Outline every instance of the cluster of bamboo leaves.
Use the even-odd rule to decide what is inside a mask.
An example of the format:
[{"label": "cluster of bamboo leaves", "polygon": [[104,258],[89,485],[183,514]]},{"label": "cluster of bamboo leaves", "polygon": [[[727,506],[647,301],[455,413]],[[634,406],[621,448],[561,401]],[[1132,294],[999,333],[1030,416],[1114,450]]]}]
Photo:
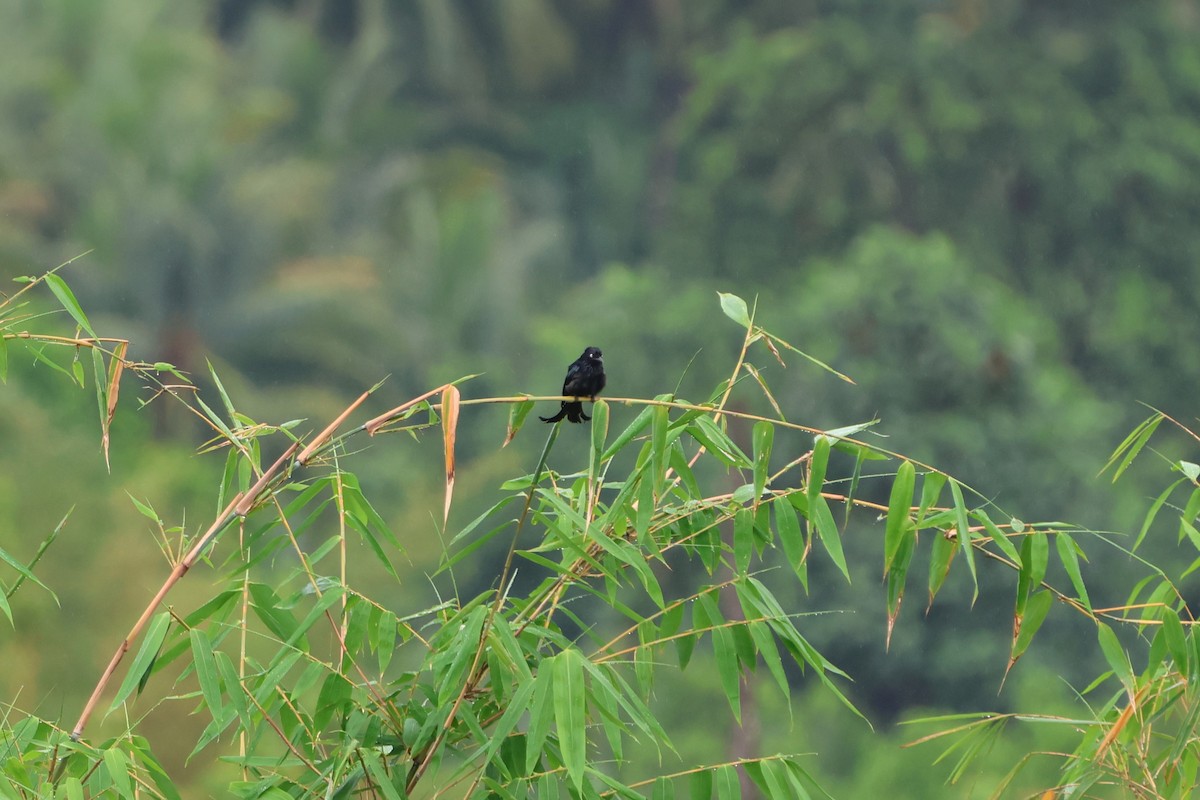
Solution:
[{"label": "cluster of bamboo leaves", "polygon": [[[227,452],[214,523],[179,553],[176,571],[116,653],[92,700],[120,665],[124,677],[106,707],[130,720],[123,735],[93,743],[85,735],[91,704],[73,730],[11,709],[0,731],[0,764],[8,795],[30,797],[180,797],[137,723],[150,710],[135,702],[151,681],[171,685],[170,713],[201,715],[206,722],[191,757],[217,757],[240,772],[230,788],[237,797],[708,798],[740,798],[743,774],[768,798],[824,796],[805,757],[786,753],[704,765],[669,774],[639,774],[629,751],[675,749],[653,709],[657,676],[688,667],[697,648],[708,648],[733,724],[741,722],[741,682],[761,672],[788,699],[798,674],[818,682],[854,713],[842,672],[809,643],[790,608],[763,582],[763,570],[782,567],[807,591],[810,560],[825,557],[848,579],[865,569],[846,560],[839,509],[877,515],[887,597],[883,635],[889,640],[917,558],[928,563],[927,600],[932,604],[957,559],[973,583],[986,563],[1010,569],[1016,592],[1009,669],[1024,655],[1055,603],[1094,620],[1106,668],[1082,698],[1115,681],[1119,689],[1079,718],[983,714],[938,719],[940,730],[917,741],[949,741],[939,760],[956,756],[949,780],[959,780],[1012,719],[1072,727],[1081,737],[1075,753],[1046,756],[1062,760],[1058,797],[1085,797],[1095,787],[1116,784],[1138,796],[1185,797],[1196,784],[1199,650],[1176,583],[1156,567],[1119,608],[1094,609],[1084,581],[1082,531],[1060,523],[1027,523],[1001,512],[952,476],[858,439],[874,422],[824,432],[789,422],[748,353],[761,348],[783,363],[782,350],[813,359],[757,325],[744,300],[721,294],[721,310],[744,329],[743,348],[731,373],[702,404],[675,398],[612,398],[595,402],[586,462],[567,472],[549,467],[560,427],[552,427],[535,469],[502,484],[496,504],[453,535],[433,582],[447,592],[429,609],[396,609],[348,581],[361,543],[391,580],[400,581],[403,541],[373,507],[350,465],[361,434],[441,430],[445,449],[445,520],[453,498],[457,419],[470,405],[509,403],[507,443],[522,430],[534,398],[462,398],[457,384],[447,384],[359,426],[338,432],[363,397],[317,436],[298,438],[295,423],[264,426],[238,411],[214,372],[220,410],[158,377],[187,380],[167,365],[129,363],[123,342],[98,338],[61,277],[40,277],[79,327],[75,337],[32,335],[9,299],[0,309],[4,347],[15,342],[83,384],[78,353],[91,349],[104,442],[124,368],[191,408],[214,432],[210,449]],[[187,612],[158,602],[200,557],[220,564],[225,582],[208,601]],[[1194,521],[1200,510],[1199,467],[1178,461],[1179,478],[1155,501],[1133,551],[1181,485],[1192,491],[1180,512],[1180,535],[1200,550]],[[508,552],[491,588],[460,595],[454,570],[468,560],[493,557]],[[1156,413],[1113,454],[1116,476],[1129,466],[1165,416]],[[771,416],[733,411],[728,399],[742,382],[759,387]],[[704,579],[673,595],[662,579],[672,564],[691,561]],[[778,431],[802,431],[811,446],[795,452],[775,448]],[[611,631],[586,615],[589,601],[625,620]],[[865,483],[885,481],[887,505],[861,499]],[[42,351],[54,344],[70,348],[75,358],[65,369]],[[736,442],[731,419],[752,421],[750,442]],[[28,564],[2,553],[19,579],[36,581]],[[848,475],[829,475],[834,452],[854,463]],[[516,591],[516,571],[542,576],[529,591]],[[152,504],[133,501],[156,526],[165,526]],[[1144,649],[1145,667],[1137,672],[1125,647]],[[637,412],[622,428],[612,411],[625,406]],[[1061,589],[1046,581],[1052,567],[1068,580]],[[866,475],[866,463],[890,465]]]}]

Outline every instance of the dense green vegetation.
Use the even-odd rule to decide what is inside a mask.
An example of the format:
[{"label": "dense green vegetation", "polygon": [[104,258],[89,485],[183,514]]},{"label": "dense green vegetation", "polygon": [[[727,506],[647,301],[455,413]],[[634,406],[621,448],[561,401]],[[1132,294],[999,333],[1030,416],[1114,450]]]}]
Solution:
[{"label": "dense green vegetation", "polygon": [[[604,347],[615,397],[707,399],[736,356],[738,343],[716,324],[715,290],[759,298],[758,323],[855,379],[854,387],[794,358],[785,369],[762,349],[749,354],[788,421],[825,429],[881,418],[864,440],[944,470],[994,503],[995,519],[1054,520],[1079,526],[1093,608],[1146,600],[1144,556],[1187,596],[1189,505],[1166,506],[1130,558],[1162,473],[1132,468],[1115,485],[1095,476],[1148,402],[1187,424],[1200,386],[1196,210],[1200,205],[1200,9],[1193,0],[1155,3],[895,2],[662,2],[212,2],[42,0],[0,7],[0,42],[14,67],[0,76],[0,279],[36,273],[86,252],[66,273],[98,333],[130,339],[132,358],[173,363],[193,378],[210,408],[221,408],[209,362],[241,412],[258,421],[305,419],[296,432],[317,430],[363,391],[390,376],[365,404],[368,417],[465,374],[464,398],[551,392],[584,343]],[[25,585],[13,598],[15,631],[0,638],[0,691],[20,709],[69,725],[108,653],[153,592],[165,569],[131,494],[192,536],[212,519],[220,459],[187,457],[213,430],[169,401],[136,410],[134,377],[113,423],[110,472],[97,446],[91,400],[62,392],[62,376],[10,342],[0,418],[0,548],[21,560],[76,507],[36,570],[62,607]],[[881,523],[868,514],[837,516],[853,581],[819,558],[802,587],[769,583],[785,607],[819,614],[797,623],[816,648],[856,679],[842,688],[881,733],[849,726],[808,689],[794,697],[797,722],[774,718],[767,698],[756,722],[766,751],[823,751],[807,768],[838,796],[866,796],[885,774],[912,775],[912,797],[935,794],[948,773],[929,747],[899,752],[893,723],[929,710],[1082,713],[1074,695],[1105,669],[1092,622],[1057,609],[997,695],[1011,646],[1013,573],[981,563],[976,584],[955,570],[930,611],[911,588],[885,654],[887,585],[878,580]],[[403,585],[366,569],[362,592],[397,592],[393,612],[427,607],[420,576],[442,559],[440,436],[406,447],[370,447],[352,469],[413,562]],[[494,502],[496,485],[532,470],[541,444],[527,435],[498,450],[504,414],[489,405],[461,418],[455,503],[447,531],[457,531]],[[982,792],[1025,751],[1074,746],[1019,727],[974,775]],[[73,321],[23,317],[56,307],[44,290],[3,328],[72,335]],[[492,586],[504,546],[459,565],[465,596]],[[691,743],[694,758],[716,761],[753,735],[725,729]],[[843,753],[803,738],[805,714],[842,733]],[[775,417],[745,372],[731,408]],[[1195,462],[1194,441],[1157,437],[1166,464]],[[211,594],[184,581],[174,602],[185,615]],[[586,463],[585,435],[565,430],[556,447]],[[857,487],[862,500],[889,505],[887,479]],[[777,452],[805,453],[811,440],[780,429]],[[721,688],[679,681],[683,708]],[[154,712],[146,731],[179,729],[179,713]],[[855,458],[834,452],[830,480],[852,476]],[[749,453],[753,426],[731,421],[728,434]],[[1053,558],[1049,577],[1066,592],[1071,582]],[[159,753],[174,767],[191,747]],[[678,589],[698,577],[680,565]],[[614,431],[631,422],[613,405]]]}]

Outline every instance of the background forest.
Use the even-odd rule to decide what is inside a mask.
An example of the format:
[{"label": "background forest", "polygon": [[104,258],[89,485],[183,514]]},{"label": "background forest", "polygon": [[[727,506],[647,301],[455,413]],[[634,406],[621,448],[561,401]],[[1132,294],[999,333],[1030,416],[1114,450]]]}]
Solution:
[{"label": "background forest", "polygon": [[[209,393],[208,362],[250,416],[317,427],[387,375],[370,402],[377,411],[468,373],[464,396],[556,393],[565,367],[588,344],[603,348],[613,396],[705,398],[741,345],[737,330],[716,309],[717,290],[758,299],[757,322],[856,380],[853,387],[802,361],[758,363],[789,419],[824,429],[880,418],[885,446],[947,470],[1023,520],[1069,520],[1130,547],[1163,476],[1132,471],[1115,486],[1096,473],[1148,404],[1190,421],[1200,392],[1200,2],[750,0],[208,0],[15,0],[0,9],[0,279],[34,274],[86,253],[65,272],[97,330],[132,340],[136,358],[175,363]],[[188,456],[206,437],[192,418],[165,403],[116,415],[111,473],[97,444],[92,398],[46,391],[58,379],[43,365],[15,358],[0,392],[0,548],[23,556],[75,506],[61,537],[37,570],[62,604],[30,591],[14,598],[17,626],[0,635],[0,699],[50,718],[73,715],[107,656],[161,579],[164,561],[131,498],[150,499],[171,525],[194,527],[213,512],[205,487],[220,476],[221,461]],[[838,797],[961,797],[930,749],[898,749],[917,735],[893,724],[934,712],[1029,709],[1066,714],[1094,673],[1079,656],[1097,649],[1087,621],[1054,614],[1002,688],[1013,623],[1009,577],[980,572],[979,600],[965,581],[950,582],[930,611],[914,588],[885,652],[885,585],[865,570],[849,583],[828,563],[813,565],[809,594],[790,597],[813,644],[856,679],[847,691],[879,734],[823,696],[800,693],[792,723],[767,698],[743,728],[698,725],[689,749],[712,759],[752,737],[764,748],[819,751],[811,771]],[[396,609],[423,602],[422,574],[442,555],[439,441],[366,451],[365,490],[406,545],[412,597],[394,597]],[[494,408],[462,419],[453,528],[484,510],[488,490],[537,461],[537,435],[498,450],[505,412]],[[1098,547],[1089,566],[1096,607],[1123,603],[1136,558]],[[855,518],[844,536],[849,557],[878,551],[879,522]],[[1175,559],[1175,529],[1153,527],[1139,554],[1165,566]],[[1037,745],[1027,730],[997,745],[996,776]],[[716,686],[680,684],[675,714],[708,702]],[[559,448],[584,453],[586,435],[564,429]],[[1181,443],[1160,442],[1170,458],[1188,457]],[[177,765],[191,747],[159,754]],[[163,714],[164,729],[192,722]]]}]

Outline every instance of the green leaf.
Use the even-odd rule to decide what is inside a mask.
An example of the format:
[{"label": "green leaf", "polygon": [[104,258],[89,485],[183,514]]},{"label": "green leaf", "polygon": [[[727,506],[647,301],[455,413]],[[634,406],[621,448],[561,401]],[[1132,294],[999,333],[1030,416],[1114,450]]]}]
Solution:
[{"label": "green leaf", "polygon": [[76,298],[64,280],[56,274],[48,273],[43,277],[47,286],[80,327],[93,338],[97,336]]},{"label": "green leaf", "polygon": [[653,481],[656,494],[660,491],[665,480],[666,466],[670,460],[670,453],[668,452],[667,437],[669,426],[669,410],[662,406],[657,406],[652,409],[652,430],[651,434]]},{"label": "green leaf", "polygon": [[1079,600],[1090,612],[1092,607],[1087,590],[1082,578],[1079,563],[1078,548],[1070,534],[1063,532],[1056,534],[1056,547],[1061,561],[1075,590]]},{"label": "green leaf", "polygon": [[719,609],[715,588],[697,598],[693,613],[694,624],[697,631],[709,629],[720,681],[735,718],[740,724],[740,675],[736,642],[730,629],[724,626],[725,620]]},{"label": "green leaf", "polygon": [[1012,645],[1010,659],[1014,662],[1023,655],[1028,648],[1035,634],[1041,626],[1053,602],[1053,595],[1047,589],[1034,594],[1029,600],[1026,606],[1024,615],[1021,620],[1019,630]]},{"label": "green leaf", "polygon": [[684,670],[690,662],[695,646],[697,638],[695,634],[686,634],[674,639],[680,670]]},{"label": "green leaf", "polygon": [[170,613],[164,611],[154,616],[150,623],[137,654],[134,659],[119,690],[110,705],[109,712],[119,707],[132,693],[152,667],[170,627],[171,617]]},{"label": "green leaf", "polygon": [[402,786],[404,771],[394,771],[390,774],[385,766],[378,750],[359,747],[357,757],[363,761],[372,779],[372,784],[381,790],[383,800],[405,800],[405,796],[395,784]]},{"label": "green leaf", "polygon": [[843,551],[835,519],[824,497],[818,495],[814,506],[810,506],[810,519],[814,524],[822,544],[835,564],[850,583],[851,578]]},{"label": "green leaf", "polygon": [[[523,680],[518,683],[513,694],[504,706],[505,710],[496,724],[489,732],[486,745],[483,750],[482,759],[485,763],[490,762],[503,745],[529,707],[529,703],[535,689],[536,684],[535,680]],[[525,761],[529,760],[527,751]]]},{"label": "green leaf", "polygon": [[805,541],[795,509],[786,498],[780,498],[772,503],[775,516],[775,524],[778,537],[785,555],[794,572],[804,582],[807,589],[807,569],[805,561]]},{"label": "green leaf", "polygon": [[603,461],[604,447],[609,425],[608,403],[602,399],[598,399],[593,405],[592,410],[591,435],[593,455],[593,463],[597,469]]},{"label": "green leaf", "polygon": [[[608,461],[644,431],[651,423],[654,413],[655,407],[648,407],[643,409],[633,421],[609,444],[602,457],[602,461]],[[668,410],[663,406],[664,413]]]},{"label": "green leaf", "polygon": [[1101,623],[1098,626],[1098,640],[1104,655],[1109,665],[1127,690],[1132,693],[1135,682],[1132,666],[1114,631],[1107,624]]},{"label": "green leaf", "polygon": [[533,697],[529,705],[530,714],[527,731],[526,772],[532,772],[537,764],[554,718],[553,689],[553,664],[551,659],[543,661],[536,677]]},{"label": "green leaf", "polygon": [[1112,479],[1115,483],[1132,462],[1151,437],[1160,423],[1165,418],[1161,413],[1156,413],[1138,425],[1114,451],[1100,472],[1102,473],[1115,463],[1118,463]]},{"label": "green leaf", "polygon": [[31,570],[2,548],[0,548],[0,561],[5,563],[19,574],[23,578],[48,591],[50,590],[41,580],[37,578]]},{"label": "green leaf", "polygon": [[1049,545],[1046,534],[1042,532],[1032,532],[1026,536],[1021,549],[1023,571],[1027,572],[1031,591],[1039,586],[1045,577],[1048,563]]},{"label": "green leaf", "polygon": [[754,547],[753,538],[753,512],[746,508],[740,508],[734,516],[734,530],[733,539],[736,571],[742,575],[748,570]]},{"label": "green leaf", "polygon": [[267,585],[260,583],[252,583],[247,587],[251,598],[251,606],[260,619],[277,638],[284,641],[290,640],[292,635],[296,630],[296,622],[293,616],[282,607],[283,603],[277,594]]},{"label": "green leaf", "polygon": [[1131,551],[1136,551],[1146,536],[1157,514],[1170,495],[1185,479],[1181,478],[1170,484],[1156,499],[1151,505],[1144,519],[1143,524],[1133,545]]},{"label": "green leaf", "polygon": [[126,493],[140,514],[160,525],[164,524],[158,514],[147,504],[141,502],[127,491]]},{"label": "green leaf", "polygon": [[901,465],[893,482],[889,500],[885,534],[885,557],[883,575],[887,575],[891,569],[904,537],[906,529],[910,522],[910,516],[915,480],[915,470],[911,462],[906,460]]},{"label": "green leaf", "polygon": [[756,505],[761,497],[769,474],[769,463],[772,449],[775,426],[768,422],[761,420],[755,423],[753,430],[754,476],[754,496]]},{"label": "green leaf", "polygon": [[967,511],[961,487],[958,481],[951,479],[949,483],[954,501],[954,516],[959,544],[966,560],[973,584],[972,606],[978,598],[979,591],[978,579],[971,540],[971,534],[967,520]]},{"label": "green leaf", "polygon": [[510,405],[507,425],[506,434],[502,447],[510,443],[522,427],[528,415],[535,405],[534,401],[530,400],[523,400]]},{"label": "green leaf", "polygon": [[957,549],[955,543],[939,530],[932,531],[933,539],[928,578],[929,598],[927,602],[931,605],[949,573],[950,564]]},{"label": "green leaf", "polygon": [[831,447],[831,441],[827,436],[817,435],[815,439],[809,467],[808,482],[806,488],[806,495],[811,509],[823,490]]},{"label": "green leaf", "polygon": [[132,779],[130,775],[131,769],[127,755],[122,751],[115,748],[104,750],[103,757],[105,768],[116,789],[118,797],[127,798],[134,798],[134,792]]},{"label": "green leaf", "polygon": [[201,690],[201,694],[212,718],[216,719],[222,717],[223,706],[218,669],[211,644],[205,631],[194,627],[189,633],[193,657],[193,664]]},{"label": "green leaf", "polygon": [[1023,561],[1016,547],[1012,542],[989,517],[983,509],[977,509],[971,512],[971,516],[977,519],[982,523],[992,539],[1000,550],[1016,565],[1020,565]]},{"label": "green leaf", "polygon": [[577,650],[567,649],[550,659],[553,672],[554,706],[556,724],[564,765],[577,792],[581,790],[587,766],[586,749],[585,686],[581,661],[582,656]]},{"label": "green leaf", "polygon": [[790,686],[775,641],[774,636],[768,624],[761,620],[752,620],[746,625],[758,653],[762,658],[768,669],[783,695],[785,701],[790,698]]},{"label": "green leaf", "polygon": [[700,416],[687,426],[687,432],[716,457],[727,465],[743,469],[752,467],[751,461],[736,445],[724,430],[722,430],[709,416]]},{"label": "green leaf", "polygon": [[911,520],[905,519],[895,558],[887,577],[887,630],[885,644],[890,647],[890,640],[894,625],[899,613],[906,583],[908,569],[915,551],[916,531]]},{"label": "green leaf", "polygon": [[940,496],[942,490],[947,480],[947,476],[942,472],[931,471],[923,474],[921,498],[917,518],[918,527],[923,527],[925,516],[931,508],[935,506]]},{"label": "green leaf", "polygon": [[711,800],[713,787],[712,773],[708,770],[699,770],[692,774],[690,782],[690,796],[691,800]]},{"label": "green leaf", "polygon": [[733,294],[718,292],[721,308],[724,314],[732,320],[744,327],[749,328],[751,324],[747,304],[743,299]]},{"label": "green leaf", "polygon": [[335,585],[327,589],[313,606],[284,643],[284,647],[292,647],[324,614],[328,609],[340,601],[345,594],[343,587]]},{"label": "green leaf", "polygon": [[1184,675],[1189,675],[1187,642],[1185,632],[1178,616],[1173,611],[1167,611],[1163,614],[1162,627],[1167,649],[1171,656],[1178,671]]},{"label": "green leaf", "polygon": [[728,765],[715,768],[714,775],[718,800],[740,800],[741,796],[740,782],[735,767]]}]

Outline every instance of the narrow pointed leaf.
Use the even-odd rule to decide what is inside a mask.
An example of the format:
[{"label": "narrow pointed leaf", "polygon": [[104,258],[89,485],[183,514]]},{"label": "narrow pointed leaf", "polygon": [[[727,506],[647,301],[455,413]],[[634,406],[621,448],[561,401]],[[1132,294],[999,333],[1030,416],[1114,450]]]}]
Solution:
[{"label": "narrow pointed leaf", "polygon": [[915,470],[911,462],[906,460],[901,465],[893,482],[889,500],[885,534],[885,556],[883,574],[887,575],[892,567],[910,522],[910,516],[915,480]]},{"label": "narrow pointed leaf", "polygon": [[577,650],[567,649],[552,658],[555,721],[563,759],[569,777],[577,791],[581,790],[587,766],[586,753],[585,690],[581,656]]},{"label": "narrow pointed leaf", "polygon": [[772,503],[775,516],[776,533],[789,564],[798,577],[803,571],[805,579],[807,575],[805,560],[806,551],[804,537],[794,506],[785,498],[781,498]]},{"label": "narrow pointed leaf", "polygon": [[749,328],[751,322],[747,305],[745,301],[739,296],[727,293],[718,292],[721,308],[724,314],[732,320],[744,327]]},{"label": "narrow pointed leaf", "polygon": [[504,447],[511,442],[522,427],[528,415],[535,405],[532,400],[524,400],[510,405],[505,438],[501,446]]},{"label": "narrow pointed leaf", "polygon": [[967,519],[967,511],[961,487],[958,481],[951,479],[949,483],[954,501],[954,518],[958,541],[963,553],[972,579],[973,587],[972,606],[978,598],[979,591],[978,580],[971,537]]},{"label": "narrow pointed leaf", "polygon": [[1114,451],[1100,473],[1102,473],[1115,463],[1117,464],[1112,480],[1115,483],[1136,457],[1152,436],[1156,429],[1165,417],[1160,413],[1156,413],[1138,425]]},{"label": "narrow pointed leaf", "polygon": [[444,439],[445,479],[445,489],[443,527],[447,523],[452,500],[456,469],[455,462],[455,446],[460,403],[460,392],[456,385],[449,385],[442,391],[441,414]]},{"label": "narrow pointed leaf", "polygon": [[1090,611],[1092,607],[1089,596],[1080,571],[1078,548],[1070,535],[1064,532],[1056,535],[1056,547],[1065,570],[1075,589],[1077,597],[1084,606]]},{"label": "narrow pointed leaf", "polygon": [[753,432],[754,474],[754,504],[757,506],[764,490],[769,472],[769,463],[772,449],[775,426],[767,421],[757,421],[754,426]]},{"label": "narrow pointed leaf", "polygon": [[1125,687],[1127,691],[1133,691],[1135,681],[1132,666],[1114,631],[1107,624],[1099,623],[1097,635],[1102,651],[1109,665]]},{"label": "narrow pointed leaf", "polygon": [[938,529],[933,532],[928,580],[929,602],[930,607],[943,584],[949,572],[954,555],[957,551],[956,544]]},{"label": "narrow pointed leaf", "polygon": [[1053,595],[1047,589],[1034,594],[1026,605],[1024,617],[1019,620],[1019,625],[1012,645],[1010,657],[1010,666],[1026,652],[1034,636],[1044,621],[1053,602]]},{"label": "narrow pointed leaf", "polygon": [[56,274],[49,273],[44,276],[44,280],[47,286],[80,327],[92,337],[96,338],[96,334],[83,310],[72,292],[64,280]]},{"label": "narrow pointed leaf", "polygon": [[110,712],[120,706],[133,692],[139,685],[148,671],[153,667],[155,660],[170,627],[171,614],[165,611],[158,614],[151,620],[138,651],[120,687],[109,708]]}]

